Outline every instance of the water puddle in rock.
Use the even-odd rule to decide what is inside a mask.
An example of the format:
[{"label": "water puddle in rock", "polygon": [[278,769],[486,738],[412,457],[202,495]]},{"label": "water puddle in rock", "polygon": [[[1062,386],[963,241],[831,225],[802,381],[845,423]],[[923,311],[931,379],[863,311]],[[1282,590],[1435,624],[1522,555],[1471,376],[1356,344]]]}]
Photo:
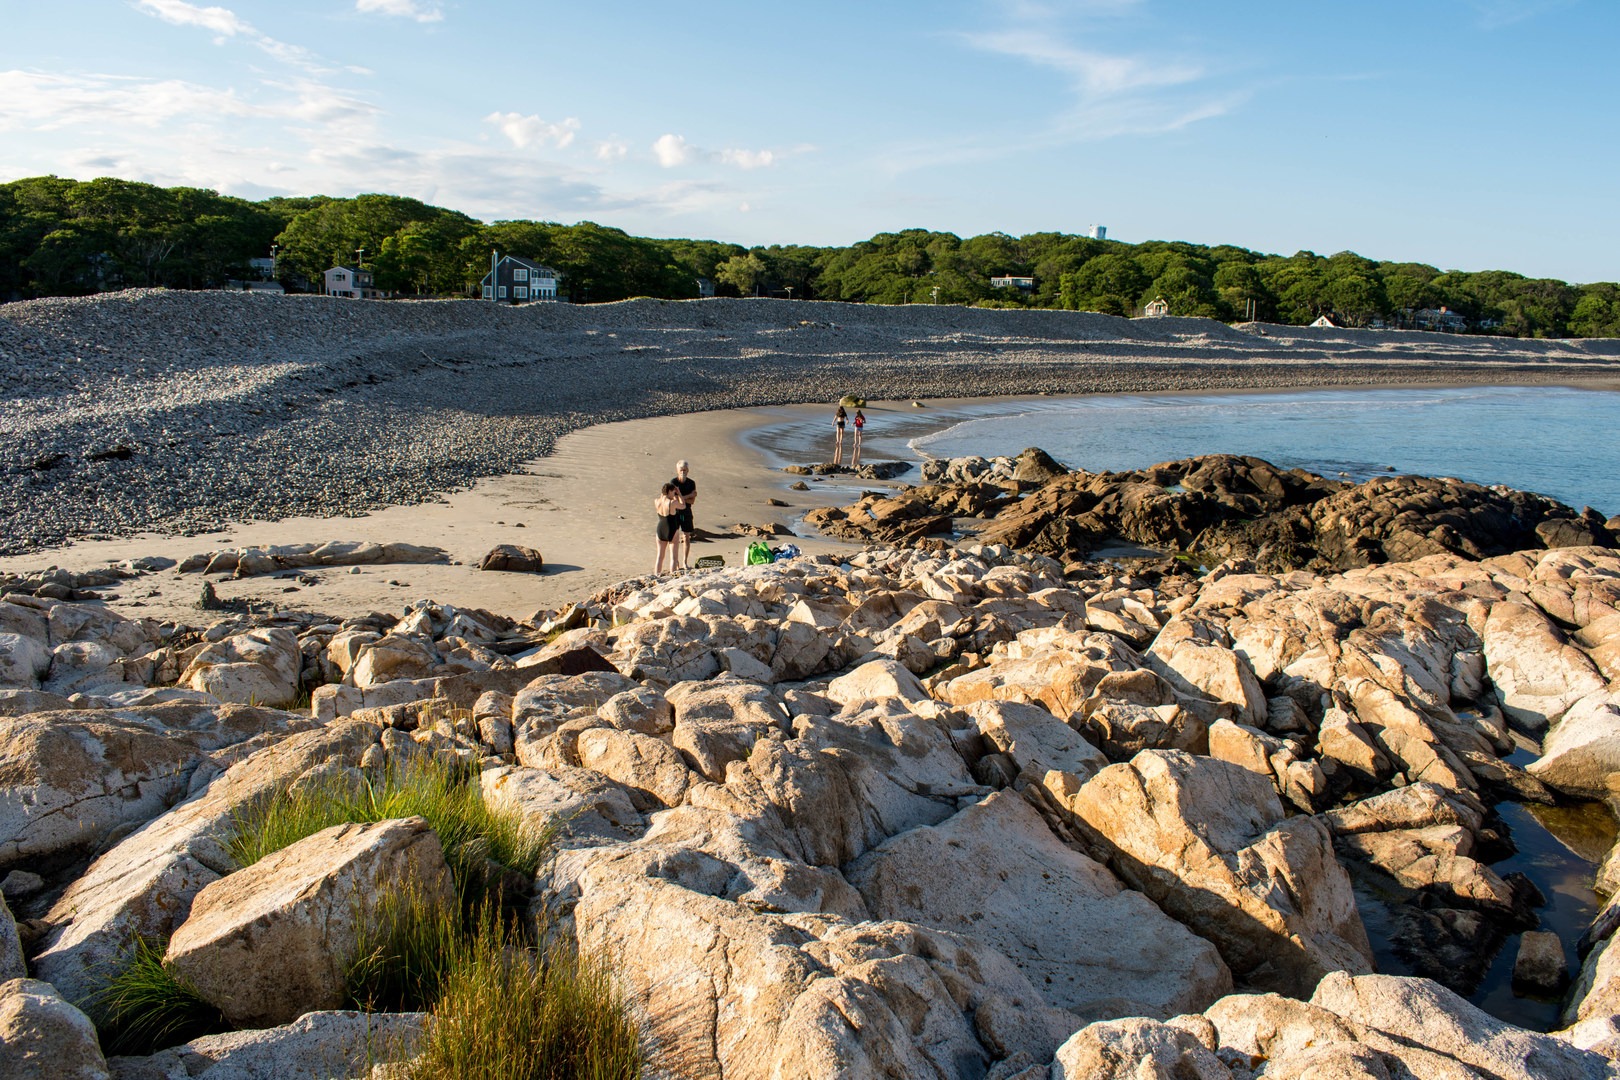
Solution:
[{"label": "water puddle in rock", "polygon": [[[1519,932],[1482,940],[1469,934],[1468,913],[1416,909],[1401,891],[1353,870],[1354,889],[1374,951],[1378,970],[1385,974],[1424,975],[1444,982],[1493,1016],[1528,1029],[1546,1031],[1558,1028],[1562,999],[1521,996],[1512,988],[1512,974],[1520,943]],[[1503,801],[1495,809],[1518,851],[1489,865],[1500,876],[1521,872],[1533,882],[1547,902],[1536,910],[1538,929],[1555,932],[1564,946],[1567,970],[1572,982],[1581,968],[1575,946],[1601,905],[1592,887],[1596,869],[1615,841],[1618,825],[1602,803],[1590,802],[1552,806]],[[1535,756],[1520,751],[1508,759],[1524,765]],[[1421,942],[1422,958],[1413,955],[1412,942]]]}]

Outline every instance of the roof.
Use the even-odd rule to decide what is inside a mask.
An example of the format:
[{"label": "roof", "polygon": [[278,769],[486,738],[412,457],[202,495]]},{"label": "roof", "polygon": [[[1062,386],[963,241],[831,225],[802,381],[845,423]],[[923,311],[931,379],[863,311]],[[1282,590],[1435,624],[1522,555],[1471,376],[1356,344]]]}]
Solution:
[{"label": "roof", "polygon": [[499,261],[504,262],[512,262],[534,271],[542,271],[546,275],[560,278],[562,275],[553,269],[537,262],[522,257],[510,255],[503,255]]}]

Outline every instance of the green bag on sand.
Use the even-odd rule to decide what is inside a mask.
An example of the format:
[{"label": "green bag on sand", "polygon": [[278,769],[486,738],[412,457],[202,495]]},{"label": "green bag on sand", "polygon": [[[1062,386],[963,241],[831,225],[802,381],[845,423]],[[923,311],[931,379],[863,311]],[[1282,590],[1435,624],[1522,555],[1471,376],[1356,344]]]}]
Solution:
[{"label": "green bag on sand", "polygon": [[774,556],[767,544],[762,541],[757,541],[750,544],[747,551],[747,563],[750,565],[770,563],[774,561]]}]

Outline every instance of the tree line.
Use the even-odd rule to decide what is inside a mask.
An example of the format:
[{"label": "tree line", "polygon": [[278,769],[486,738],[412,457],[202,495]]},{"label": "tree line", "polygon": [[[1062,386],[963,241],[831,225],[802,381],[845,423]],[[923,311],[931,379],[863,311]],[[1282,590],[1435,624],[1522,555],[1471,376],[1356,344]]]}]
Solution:
[{"label": "tree line", "polygon": [[[374,274],[376,287],[399,296],[474,296],[494,250],[538,261],[561,272],[563,295],[576,302],[604,302],[642,296],[684,300],[702,295],[771,296],[888,304],[920,303],[1073,309],[1132,316],[1159,298],[1173,315],[1305,324],[1325,315],[1342,326],[1413,326],[1441,308],[1465,321],[1470,331],[1526,337],[1620,337],[1620,286],[1607,282],[1577,285],[1502,271],[1443,271],[1427,264],[1370,260],[1354,253],[1271,255],[1235,246],[1156,241],[1131,244],[1053,232],[970,237],[918,229],[884,233],[846,247],[744,246],[708,240],[645,238],[589,222],[572,225],[521,220],[484,223],[456,211],[393,195],[282,197],[251,201],[196,188],[166,188],[109,177],[83,182],[49,176],[0,183],[0,299],[83,294],[123,287],[216,288],[253,275],[250,260],[275,255],[276,274],[288,288],[318,290],[327,267],[359,264]],[[1033,278],[1032,287],[992,287],[993,277]]]}]

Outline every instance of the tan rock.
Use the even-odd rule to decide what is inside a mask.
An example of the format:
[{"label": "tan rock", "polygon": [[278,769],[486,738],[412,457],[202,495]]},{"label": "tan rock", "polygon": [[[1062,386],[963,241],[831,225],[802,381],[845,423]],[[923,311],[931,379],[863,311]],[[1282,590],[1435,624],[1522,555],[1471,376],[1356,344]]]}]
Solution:
[{"label": "tan rock", "polygon": [[193,899],[189,915],[170,940],[164,963],[239,1027],[267,1027],[287,1023],[311,1009],[333,1009],[343,1004],[345,967],[352,961],[362,935],[394,888],[415,888],[429,904],[453,905],[456,895],[439,841],[424,818],[416,817],[366,824],[344,824],[323,830],[203,888]]},{"label": "tan rock", "polygon": [[632,838],[646,826],[627,790],[597,773],[583,768],[540,769],[505,766],[482,771],[479,775],[481,793],[491,807],[514,810],[531,829],[556,828],[563,845],[620,841]]},{"label": "tan rock", "polygon": [[712,781],[724,782],[726,765],[747,758],[755,743],[762,738],[786,736],[788,713],[767,688],[752,683],[728,682],[680,683],[668,689],[667,698],[674,710],[673,746],[683,753],[699,774]]},{"label": "tan rock", "polygon": [[637,810],[644,812],[679,805],[696,777],[676,749],[669,744],[654,737],[607,728],[594,728],[580,734],[576,743],[580,766],[598,773],[628,789]]},{"label": "tan rock", "polygon": [[1421,1047],[1501,1080],[1571,1080],[1605,1076],[1610,1068],[1608,1061],[1557,1038],[1512,1026],[1480,1010],[1451,991],[1430,980],[1371,974],[1353,975],[1340,971],[1324,976],[1310,1002],[1383,1037],[1363,1036],[1362,1042],[1401,1058],[1406,1047]]},{"label": "tan rock", "polygon": [[1106,868],[1057,841],[1034,808],[1013,792],[997,792],[938,825],[915,829],[891,838],[853,863],[846,873],[874,916],[924,925],[974,937],[1011,958],[1051,1004],[1091,1019],[1134,1014],[1161,1017],[1201,1010],[1230,989],[1230,975],[1214,947],[1169,918],[1140,894],[1123,888]]},{"label": "tan rock", "polygon": [[1590,695],[1574,703],[1543,739],[1541,756],[1527,767],[1528,772],[1543,783],[1568,795],[1593,799],[1609,798],[1620,786],[1620,708],[1620,688]]},{"label": "tan rock", "polygon": [[1217,944],[1238,982],[1301,995],[1329,969],[1371,970],[1372,954],[1345,874],[1334,855],[1328,829],[1310,817],[1284,818],[1279,798],[1268,781],[1233,764],[1174,751],[1144,751],[1129,762],[1110,766],[1065,799],[1065,807],[1100,849],[1110,852],[1110,868],[1188,927]]},{"label": "tan rock", "polygon": [[1056,770],[1074,776],[1083,782],[1108,764],[1107,757],[1074,729],[1039,706],[1003,701],[984,701],[969,705],[966,711],[982,736],[1000,753],[1006,754],[1017,765],[1022,783],[1040,784],[1048,772]]},{"label": "tan rock", "polygon": [[44,916],[54,928],[35,960],[35,970],[71,1001],[88,1002],[131,952],[136,938],[167,939],[182,922],[197,891],[235,867],[223,845],[243,807],[289,785],[310,769],[357,764],[365,749],[376,744],[378,728],[347,720],[287,737],[238,760],[202,792],[145,825],[95,860]]},{"label": "tan rock", "polygon": [[288,628],[272,627],[257,629],[229,637],[208,646],[192,659],[180,679],[181,684],[224,701],[274,707],[289,704],[298,697],[302,655],[295,635]]},{"label": "tan rock", "polygon": [[370,1077],[381,1080],[400,1076],[386,1069],[415,1055],[430,1018],[426,1013],[364,1013],[353,1011],[313,1011],[279,1027],[205,1036],[145,1058],[112,1058],[109,1062],[115,1080],[168,1080],[175,1077],[195,1077],[199,1080],[254,1080],[287,1077]]},{"label": "tan rock", "polygon": [[376,641],[361,646],[358,655],[346,677],[354,685],[366,690],[391,681],[423,679],[433,676],[440,660],[431,648],[416,638],[397,634],[389,634]]},{"label": "tan rock", "polygon": [[1564,636],[1546,616],[1534,608],[1516,603],[1499,603],[1491,607],[1482,635],[1490,678],[1495,685],[1504,711],[1513,719],[1538,731],[1560,720],[1572,704],[1604,687],[1603,679],[1586,655],[1565,640]]},{"label": "tan rock", "polygon": [[85,1014],[63,999],[49,983],[23,978],[15,978],[0,984],[0,1075],[10,1080],[107,1080],[110,1074],[100,1048],[96,1029]]},{"label": "tan rock", "polygon": [[1170,1080],[1233,1080],[1233,1074],[1212,1051],[1186,1030],[1148,1018],[1134,1017],[1094,1023],[1080,1030],[1059,1048],[1051,1069],[1052,1080],[1144,1080],[1161,1077]]}]

